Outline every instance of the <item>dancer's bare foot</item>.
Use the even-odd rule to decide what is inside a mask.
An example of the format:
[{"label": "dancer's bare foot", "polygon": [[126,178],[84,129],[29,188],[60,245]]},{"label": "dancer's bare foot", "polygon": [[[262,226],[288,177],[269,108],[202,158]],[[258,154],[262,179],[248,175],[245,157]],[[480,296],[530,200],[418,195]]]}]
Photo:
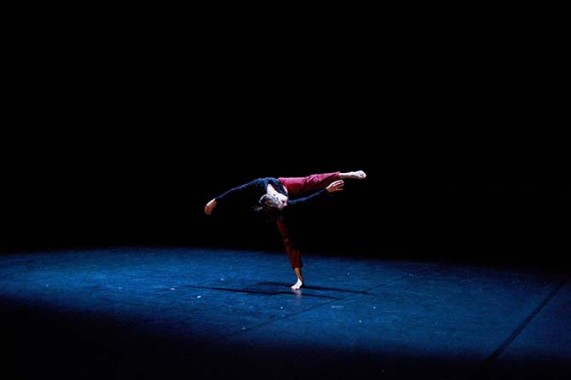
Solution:
[{"label": "dancer's bare foot", "polygon": [[339,177],[342,179],[364,179],[366,178],[366,174],[364,171],[360,170],[356,171],[349,172],[341,173],[340,173]]},{"label": "dancer's bare foot", "polygon": [[291,289],[295,290],[299,290],[303,285],[303,281],[299,279],[298,279],[296,283],[295,284],[291,286]]}]

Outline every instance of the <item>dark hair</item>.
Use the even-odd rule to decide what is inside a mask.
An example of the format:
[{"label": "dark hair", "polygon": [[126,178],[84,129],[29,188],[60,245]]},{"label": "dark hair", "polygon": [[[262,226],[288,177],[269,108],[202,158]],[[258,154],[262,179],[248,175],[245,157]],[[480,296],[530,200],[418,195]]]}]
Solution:
[{"label": "dark hair", "polygon": [[276,197],[269,194],[264,194],[258,201],[253,208],[255,212],[262,213],[268,222],[275,221],[281,217],[281,212],[278,201],[277,202]]}]

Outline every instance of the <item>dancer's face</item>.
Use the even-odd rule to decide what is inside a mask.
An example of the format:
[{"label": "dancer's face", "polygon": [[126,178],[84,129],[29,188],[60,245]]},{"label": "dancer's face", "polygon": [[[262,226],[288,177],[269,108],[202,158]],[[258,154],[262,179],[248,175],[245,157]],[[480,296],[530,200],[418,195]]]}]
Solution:
[{"label": "dancer's face", "polygon": [[270,194],[270,198],[266,201],[271,204],[271,205],[279,210],[283,210],[282,209],[287,206],[288,197],[280,193],[276,194]]}]

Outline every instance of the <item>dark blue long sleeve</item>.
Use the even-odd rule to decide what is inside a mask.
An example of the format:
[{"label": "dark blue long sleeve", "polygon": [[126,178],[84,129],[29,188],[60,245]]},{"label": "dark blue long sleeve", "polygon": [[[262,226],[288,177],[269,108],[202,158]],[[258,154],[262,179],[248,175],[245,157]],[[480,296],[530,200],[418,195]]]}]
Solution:
[{"label": "dark blue long sleeve", "polygon": [[256,202],[266,191],[266,186],[264,179],[258,178],[242,185],[230,189],[215,198],[218,205],[223,206],[232,203],[245,203],[250,205]]},{"label": "dark blue long sleeve", "polygon": [[295,199],[291,199],[288,201],[288,205],[286,209],[293,210],[291,211],[301,209],[317,202],[323,201],[329,198],[331,194],[325,189],[321,190],[304,197]]}]

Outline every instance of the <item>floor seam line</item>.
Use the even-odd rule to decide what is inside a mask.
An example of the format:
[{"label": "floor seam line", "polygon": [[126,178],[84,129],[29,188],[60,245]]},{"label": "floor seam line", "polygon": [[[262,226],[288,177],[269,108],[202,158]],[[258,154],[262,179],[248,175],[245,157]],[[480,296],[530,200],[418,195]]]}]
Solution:
[{"label": "floor seam line", "polygon": [[525,318],[509,336],[499,345],[497,349],[480,364],[479,371],[483,370],[486,368],[502,354],[525,329],[531,322],[553,298],[565,284],[569,280],[569,276],[560,281],[544,298],[535,309],[531,311],[529,315]]}]

